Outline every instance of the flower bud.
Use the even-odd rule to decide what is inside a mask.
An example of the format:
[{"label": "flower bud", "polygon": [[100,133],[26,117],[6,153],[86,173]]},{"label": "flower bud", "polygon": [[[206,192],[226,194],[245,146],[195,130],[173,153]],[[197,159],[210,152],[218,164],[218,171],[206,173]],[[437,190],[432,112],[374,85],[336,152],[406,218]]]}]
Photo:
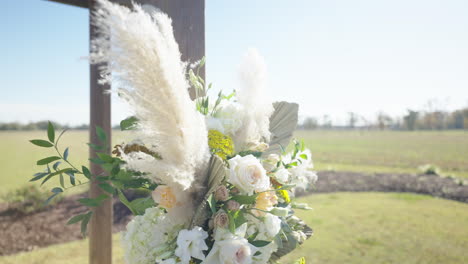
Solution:
[{"label": "flower bud", "polygon": [[229,193],[227,189],[224,185],[220,185],[216,190],[214,194],[215,199],[218,201],[226,201],[229,197]]},{"label": "flower bud", "polygon": [[251,142],[247,144],[247,149],[251,150],[252,151],[263,152],[269,148],[269,145],[263,142]]},{"label": "flower bud", "polygon": [[277,164],[280,160],[280,159],[279,155],[275,154],[269,154],[267,158],[263,160],[262,164],[265,169],[265,170],[270,171],[274,170],[277,166]]},{"label": "flower bud", "polygon": [[277,207],[273,208],[270,212],[271,213],[274,215],[281,217],[286,217],[288,215],[289,211],[289,209],[288,208]]},{"label": "flower bud", "polygon": [[231,189],[231,194],[236,195],[234,194],[239,194],[239,189],[235,187]]},{"label": "flower bud", "polygon": [[227,228],[229,224],[229,217],[225,211],[223,210],[219,210],[214,216],[213,220],[213,224],[216,229],[218,227]]},{"label": "flower bud", "polygon": [[240,209],[240,205],[237,201],[231,200],[230,199],[227,203],[227,209],[232,211],[236,211]]}]

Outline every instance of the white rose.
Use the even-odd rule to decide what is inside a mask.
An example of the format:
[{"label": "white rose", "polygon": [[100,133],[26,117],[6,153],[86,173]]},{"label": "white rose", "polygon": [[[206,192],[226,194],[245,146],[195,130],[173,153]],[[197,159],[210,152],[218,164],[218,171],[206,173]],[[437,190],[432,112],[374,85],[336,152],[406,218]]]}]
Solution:
[{"label": "white rose", "polygon": [[281,228],[281,220],[278,216],[271,214],[267,213],[265,216],[264,221],[265,228],[270,238],[271,237],[272,238],[276,236],[279,232]]},{"label": "white rose", "polygon": [[240,193],[243,194],[252,195],[256,191],[258,192],[268,190],[270,186],[270,179],[266,174],[265,170],[257,158],[256,159],[253,155],[249,155],[242,157],[238,155],[230,160],[229,161],[230,172],[228,176],[228,181],[232,184],[239,189]]},{"label": "white rose", "polygon": [[200,260],[204,260],[205,258],[203,251],[209,249],[205,242],[205,240],[209,234],[200,227],[195,227],[191,230],[184,229],[180,231],[177,238],[177,247],[175,251],[175,255],[179,257],[182,264],[189,264],[191,257],[193,257]]},{"label": "white rose", "polygon": [[277,181],[282,184],[286,184],[289,180],[291,174],[288,170],[284,168],[281,168],[275,172],[274,176]]},{"label": "white rose", "polygon": [[214,116],[214,117],[218,119],[222,125],[224,130],[223,134],[233,135],[242,127],[243,111],[241,105],[235,102],[228,101],[224,100],[219,106]]},{"label": "white rose", "polygon": [[217,229],[215,233],[215,242],[210,252],[202,264],[251,264],[253,255],[259,250],[249,243],[247,239],[244,238],[248,224],[244,224],[236,230],[235,234],[232,234],[229,230],[225,229]]}]

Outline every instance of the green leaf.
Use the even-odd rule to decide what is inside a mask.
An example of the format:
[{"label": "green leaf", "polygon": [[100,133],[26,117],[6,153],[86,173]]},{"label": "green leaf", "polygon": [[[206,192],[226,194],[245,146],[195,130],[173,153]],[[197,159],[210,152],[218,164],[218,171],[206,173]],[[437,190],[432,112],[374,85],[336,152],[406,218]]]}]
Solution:
[{"label": "green leaf", "polygon": [[120,125],[121,131],[130,130],[132,130],[136,128],[138,120],[136,117],[132,116],[130,117],[125,119],[120,122]]},{"label": "green leaf", "polygon": [[115,192],[115,188],[110,185],[111,184],[105,183],[101,183],[97,185],[103,190],[111,194],[114,194]]},{"label": "green leaf", "polygon": [[46,205],[48,205],[53,198],[55,197],[60,193],[55,193],[49,197],[44,203]]},{"label": "green leaf", "polygon": [[155,206],[155,204],[151,197],[147,197],[145,198],[139,198],[132,201],[130,203],[131,206],[137,215],[142,215],[144,214],[146,209],[151,207]]},{"label": "green leaf", "polygon": [[37,165],[45,165],[50,163],[54,161],[60,160],[61,158],[57,156],[50,156],[52,157],[48,157],[37,161]]},{"label": "green leaf", "polygon": [[53,143],[54,143],[55,139],[55,129],[52,123],[49,120],[48,125],[48,127],[47,132],[49,141]]},{"label": "green leaf", "polygon": [[105,147],[103,146],[97,145],[92,143],[88,143],[86,144],[94,150],[97,151],[101,151],[105,150]]},{"label": "green leaf", "polygon": [[137,215],[136,211],[135,211],[130,203],[123,193],[121,189],[117,189],[118,193],[118,196],[121,202],[131,211],[133,215]]},{"label": "green leaf", "polygon": [[89,212],[88,213],[80,214],[73,217],[68,220],[67,225],[75,224],[76,223],[81,222],[85,217],[86,219],[86,217]]},{"label": "green leaf", "polygon": [[31,182],[36,181],[40,179],[41,179],[47,175],[49,174],[47,173],[38,173],[34,175],[34,177],[29,181]]},{"label": "green leaf", "polygon": [[250,242],[250,244],[254,245],[256,247],[263,247],[271,243],[271,241],[258,240]]},{"label": "green leaf", "polygon": [[105,164],[106,162],[98,158],[90,158],[89,160],[93,163],[100,165]]},{"label": "green leaf", "polygon": [[73,169],[71,168],[65,168],[67,169],[63,169],[50,174],[42,181],[41,186],[46,182],[52,178],[52,177],[60,174],[65,173],[69,171],[73,171]]},{"label": "green leaf", "polygon": [[60,178],[60,184],[62,188],[65,188],[64,179],[63,174],[60,174],[59,180]]},{"label": "green leaf", "polygon": [[254,204],[256,202],[257,194],[251,196],[245,195],[237,195],[232,197],[232,200],[234,200],[240,203],[241,204]]},{"label": "green leaf", "polygon": [[76,184],[75,177],[74,173],[69,171],[70,172],[66,172],[64,173],[68,175],[70,180],[70,185],[71,183],[74,187]]},{"label": "green leaf", "polygon": [[93,213],[91,210],[81,222],[81,232],[84,238],[85,236],[86,238],[87,226],[90,220]]},{"label": "green leaf", "polygon": [[211,210],[212,214],[215,214],[217,210],[216,209],[216,201],[213,195],[214,194],[210,194],[210,195],[207,200],[209,206]]},{"label": "green leaf", "polygon": [[235,222],[233,215],[233,213],[232,212],[228,212],[229,222],[229,228],[230,232],[234,234],[235,232],[236,227]]},{"label": "green leaf", "polygon": [[100,159],[105,162],[108,163],[112,163],[113,161],[113,157],[105,153],[96,153],[96,154],[99,158]]},{"label": "green leaf", "polygon": [[52,165],[54,166],[52,166],[54,170],[57,170],[59,165],[62,163],[59,161],[57,161],[57,162]]},{"label": "green leaf", "polygon": [[59,193],[63,192],[63,189],[58,187],[56,187],[52,189],[51,192],[58,194]]},{"label": "green leaf", "polygon": [[247,221],[244,216],[243,212],[241,210],[237,210],[239,211],[236,211],[234,215],[234,219],[236,226],[240,226],[245,223],[247,222]]},{"label": "green leaf", "polygon": [[34,140],[30,140],[31,143],[37,146],[49,148],[54,146],[53,144],[45,140],[35,139]]},{"label": "green leaf", "polygon": [[96,126],[96,133],[98,137],[98,138],[102,143],[107,144],[107,137],[106,133],[103,128],[99,127],[101,126]]},{"label": "green leaf", "polygon": [[82,170],[83,174],[86,178],[91,179],[91,173],[87,167],[83,166],[82,165]]},{"label": "green leaf", "polygon": [[95,198],[84,198],[78,199],[78,203],[79,202],[84,205],[90,207],[97,207],[101,205],[103,201],[109,197],[110,196],[104,195],[106,194],[102,194]]},{"label": "green leaf", "polygon": [[69,154],[69,148],[67,147],[64,152],[63,157],[64,160],[67,161]]}]

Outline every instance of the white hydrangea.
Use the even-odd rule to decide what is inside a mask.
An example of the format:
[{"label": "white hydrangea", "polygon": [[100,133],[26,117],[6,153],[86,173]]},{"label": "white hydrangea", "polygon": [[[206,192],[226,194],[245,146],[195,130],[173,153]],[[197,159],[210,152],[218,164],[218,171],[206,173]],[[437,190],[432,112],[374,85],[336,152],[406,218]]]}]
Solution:
[{"label": "white hydrangea", "polygon": [[208,130],[216,130],[222,133],[230,136],[234,136],[238,130],[242,127],[242,123],[243,113],[242,107],[239,103],[227,100],[222,100],[220,104],[216,109],[213,115],[207,115],[205,118],[205,122]]},{"label": "white hydrangea", "polygon": [[249,214],[245,215],[245,217],[249,224],[247,231],[248,236],[256,234],[256,240],[263,240],[270,241],[274,239],[274,238],[279,232],[281,228],[281,220],[278,216],[268,213],[267,212],[261,220]]},{"label": "white hydrangea", "polygon": [[279,183],[283,184],[287,184],[289,180],[291,173],[291,172],[284,168],[280,168],[274,173],[274,177]]},{"label": "white hydrangea", "polygon": [[173,241],[177,236],[178,232],[182,229],[183,225],[174,219],[169,219],[162,208],[154,207],[146,209],[146,210],[144,215],[135,216],[133,220],[128,223],[126,231],[122,233],[122,242],[125,253],[125,261],[129,264],[148,264],[161,263],[164,260],[157,258],[161,256],[174,251],[174,249],[169,242]]},{"label": "white hydrangea", "polygon": [[256,264],[261,264],[270,263],[268,262],[270,259],[272,254],[278,250],[278,245],[274,242],[276,241],[273,241],[266,246],[260,247],[258,249],[259,254],[253,256],[253,263]]},{"label": "white hydrangea", "polygon": [[[308,188],[310,184],[314,184],[317,179],[317,175],[313,170],[312,155],[309,149],[304,150],[304,151],[297,153],[295,160],[297,162],[297,166],[293,167],[289,169],[290,175],[290,184],[296,185],[296,188],[304,189]],[[293,162],[291,153],[286,154],[288,155],[283,156],[283,162],[288,163]]]}]

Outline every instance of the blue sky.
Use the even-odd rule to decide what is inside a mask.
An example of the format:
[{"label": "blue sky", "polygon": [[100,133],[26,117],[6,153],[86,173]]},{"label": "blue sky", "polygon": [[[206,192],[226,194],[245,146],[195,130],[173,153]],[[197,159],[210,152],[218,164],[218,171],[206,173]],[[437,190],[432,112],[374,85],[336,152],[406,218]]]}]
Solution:
[{"label": "blue sky", "polygon": [[[344,122],[347,111],[354,111],[371,120],[380,109],[392,115],[402,115],[407,108],[421,109],[429,99],[436,99],[438,107],[447,110],[468,106],[468,10],[468,1],[462,0],[354,0],[338,0],[288,1],[244,0],[232,1],[206,0],[206,32],[207,78],[218,88],[229,90],[236,88],[236,70],[243,53],[250,47],[256,47],[265,58],[269,72],[269,91],[273,99],[299,102],[301,106],[300,114],[319,117],[329,113],[337,123]],[[87,61],[80,59],[88,53],[88,10],[39,0],[5,0],[0,11],[0,70],[1,74],[0,121],[29,121],[51,119],[70,124],[88,123],[89,78]],[[113,122],[116,123],[128,113],[125,106],[116,102],[113,106]]]}]

